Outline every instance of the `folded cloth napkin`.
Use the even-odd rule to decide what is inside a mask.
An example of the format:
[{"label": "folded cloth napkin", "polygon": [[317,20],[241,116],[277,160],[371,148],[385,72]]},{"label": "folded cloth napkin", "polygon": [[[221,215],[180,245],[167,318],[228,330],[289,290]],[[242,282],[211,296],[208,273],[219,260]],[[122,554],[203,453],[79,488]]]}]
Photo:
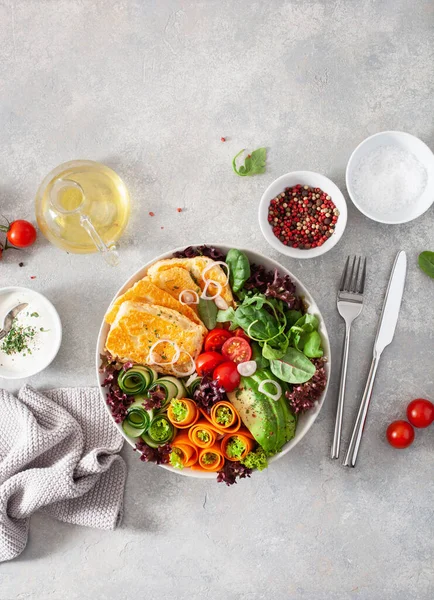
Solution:
[{"label": "folded cloth napkin", "polygon": [[10,560],[20,554],[26,546],[31,513],[40,510],[64,522],[104,529],[115,529],[122,517],[123,496],[126,477],[126,464],[118,454],[123,444],[123,438],[116,429],[108,413],[102,408],[98,390],[94,388],[63,388],[40,393],[28,386],[24,386],[17,397],[0,388],[0,561]]}]

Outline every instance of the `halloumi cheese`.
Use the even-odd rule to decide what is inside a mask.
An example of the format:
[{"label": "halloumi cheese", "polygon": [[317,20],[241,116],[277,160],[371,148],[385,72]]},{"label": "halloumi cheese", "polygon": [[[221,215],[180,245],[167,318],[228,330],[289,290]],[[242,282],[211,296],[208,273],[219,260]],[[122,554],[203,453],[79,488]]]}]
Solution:
[{"label": "halloumi cheese", "polygon": [[149,277],[145,277],[137,282],[134,286],[130,288],[123,294],[116,299],[109,308],[105,316],[105,321],[110,324],[114,322],[119,309],[123,302],[129,300],[135,302],[153,304],[172,309],[177,311],[197,324],[204,327],[196,312],[188,305],[184,305],[170,293],[156,283],[152,283]]},{"label": "halloumi cheese", "polygon": [[[160,287],[164,285],[164,289],[170,290],[165,286],[164,282],[168,280],[173,276],[171,272],[174,268],[178,269],[180,268],[188,271],[192,280],[203,290],[206,284],[202,276],[205,269],[216,262],[210,258],[202,256],[191,258],[175,258],[158,261],[151,266],[148,270],[148,275],[154,283]],[[215,264],[215,266],[209,269],[205,275],[206,279],[211,279],[223,285],[221,295],[230,306],[234,306],[234,299],[225,273],[219,264]],[[208,295],[213,295],[216,291],[210,285]],[[190,287],[183,289],[193,289],[190,283]],[[179,294],[180,290],[176,290]]]},{"label": "halloumi cheese", "polygon": [[[153,366],[159,372],[168,374],[172,373],[172,365],[155,365],[150,358],[149,353],[153,345],[160,340],[169,340],[178,345],[181,351],[180,357],[175,366],[179,369],[191,362],[186,352],[195,360],[201,351],[205,335],[206,329],[175,310],[157,305],[135,302],[127,300],[120,305],[115,319],[112,324],[106,340],[106,349],[110,354],[123,362],[130,361],[140,364]],[[173,358],[175,350],[172,344],[161,342],[155,349],[153,353],[154,360],[160,363],[168,363]]]}]

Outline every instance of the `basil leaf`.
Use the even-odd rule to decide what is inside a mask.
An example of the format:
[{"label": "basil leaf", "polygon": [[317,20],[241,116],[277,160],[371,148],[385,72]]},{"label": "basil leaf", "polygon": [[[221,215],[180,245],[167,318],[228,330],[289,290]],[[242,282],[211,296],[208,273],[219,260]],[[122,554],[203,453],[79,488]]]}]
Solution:
[{"label": "basil leaf", "polygon": [[216,304],[211,300],[207,300],[200,298],[199,301],[198,310],[199,316],[205,326],[209,330],[215,328],[217,320],[217,314],[218,310]]},{"label": "basil leaf", "polygon": [[257,174],[261,174],[265,172],[266,156],[266,148],[262,147],[254,151],[249,155],[245,158],[244,165],[237,167],[236,162],[237,158],[246,150],[242,149],[234,158],[232,162],[232,166],[235,173],[240,176],[249,176]]},{"label": "basil leaf", "polygon": [[322,343],[321,336],[317,331],[313,331],[306,336],[303,347],[303,351],[306,356],[310,358],[319,358],[323,356]]},{"label": "basil leaf", "polygon": [[294,384],[299,383],[304,383],[310,380],[316,371],[314,364],[301,352],[293,348],[289,348],[281,359],[271,360],[270,365],[271,370],[274,375],[283,381]]},{"label": "basil leaf", "polygon": [[434,252],[429,251],[425,251],[420,254],[418,258],[418,262],[419,266],[423,272],[432,278],[434,278]]},{"label": "basil leaf", "polygon": [[227,255],[225,261],[229,268],[229,272],[230,284],[233,292],[237,293],[239,291],[243,288],[244,284],[250,276],[250,263],[245,253],[236,249],[231,249]]}]

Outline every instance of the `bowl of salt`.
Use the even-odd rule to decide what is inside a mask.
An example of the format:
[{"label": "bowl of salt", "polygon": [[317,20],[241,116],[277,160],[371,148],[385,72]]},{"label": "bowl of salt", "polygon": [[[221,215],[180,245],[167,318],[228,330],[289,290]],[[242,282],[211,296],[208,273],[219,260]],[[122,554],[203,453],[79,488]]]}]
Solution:
[{"label": "bowl of salt", "polygon": [[407,133],[395,131],[384,131],[367,138],[354,150],[349,160],[346,171],[346,186],[351,199],[355,205],[365,216],[380,223],[393,224],[405,223],[417,218],[430,208],[434,200],[434,155],[427,145],[416,137]]}]

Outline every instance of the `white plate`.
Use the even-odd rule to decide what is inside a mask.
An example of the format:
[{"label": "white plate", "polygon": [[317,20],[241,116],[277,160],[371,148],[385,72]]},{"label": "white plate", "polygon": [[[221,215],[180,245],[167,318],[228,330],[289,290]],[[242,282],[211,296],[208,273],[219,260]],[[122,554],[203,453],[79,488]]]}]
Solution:
[{"label": "white plate", "polygon": [[[349,195],[356,207],[367,217],[378,222],[388,224],[399,224],[408,222],[417,218],[429,209],[434,200],[434,155],[428,146],[418,138],[408,133],[396,131],[384,131],[369,137],[362,141],[353,152],[348,162],[346,170],[346,184]],[[365,206],[360,198],[356,195],[353,184],[354,172],[362,158],[381,146],[395,146],[400,149],[410,152],[425,167],[427,174],[427,180],[425,190],[417,200],[399,213],[395,211],[387,215],[375,213],[372,209]],[[377,200],[381,203],[381,199]]]},{"label": "white plate", "polygon": [[[322,396],[313,409],[301,415],[298,421],[295,437],[285,445],[280,453],[270,459],[270,463],[280,458],[292,449],[306,434],[313,424],[320,411],[326,396],[331,374],[331,353],[329,339],[325,324],[317,305],[307,289],[291,272],[275,261],[255,252],[243,249],[251,263],[261,264],[271,270],[277,269],[284,275],[289,275],[297,288],[297,294],[302,295],[309,307],[308,311],[318,316],[320,320],[320,326],[319,330],[323,343],[324,353],[328,360],[325,366],[327,377],[327,386]],[[100,354],[104,353],[105,342],[109,329],[109,325],[103,321],[98,338],[96,352],[96,370],[102,401],[110,416],[111,412],[106,402],[106,391],[101,386],[105,376],[99,372]],[[174,252],[185,249],[181,247],[157,257],[145,265],[130,277],[119,290],[111,302],[146,275],[148,268],[157,261],[172,257]],[[217,473],[205,473],[186,468],[179,470],[167,465],[159,465],[180,475],[201,478],[214,479]],[[113,423],[129,444],[134,448],[135,444],[133,440],[124,434],[122,427],[113,420]],[[206,245],[218,247],[225,254],[229,251],[230,247],[217,244],[210,243]]]},{"label": "white plate", "polygon": [[[2,341],[0,341],[0,378],[11,379],[19,379],[32,376],[46,368],[53,360],[57,354],[61,343],[62,335],[62,327],[58,313],[50,301],[41,294],[33,290],[22,287],[9,287],[0,289],[0,329],[2,328],[4,319],[8,312],[20,303],[28,303],[28,307],[21,311],[17,317],[17,321],[24,326],[33,326],[37,330],[32,345],[32,353],[25,356],[21,354],[8,355],[1,351]],[[35,313],[39,316],[30,316]]]},{"label": "white plate", "polygon": [[[336,185],[328,178],[318,173],[307,171],[295,171],[283,175],[274,181],[267,189],[264,193],[260,201],[258,217],[261,230],[265,238],[270,245],[278,251],[293,258],[302,259],[317,257],[326,253],[336,245],[342,236],[346,226],[347,220],[347,208],[345,199],[342,193]],[[286,187],[291,187],[299,184],[319,188],[329,195],[340,212],[333,235],[320,247],[305,249],[294,248],[284,245],[274,234],[271,226],[268,220],[268,211],[271,200],[284,191]]]}]

